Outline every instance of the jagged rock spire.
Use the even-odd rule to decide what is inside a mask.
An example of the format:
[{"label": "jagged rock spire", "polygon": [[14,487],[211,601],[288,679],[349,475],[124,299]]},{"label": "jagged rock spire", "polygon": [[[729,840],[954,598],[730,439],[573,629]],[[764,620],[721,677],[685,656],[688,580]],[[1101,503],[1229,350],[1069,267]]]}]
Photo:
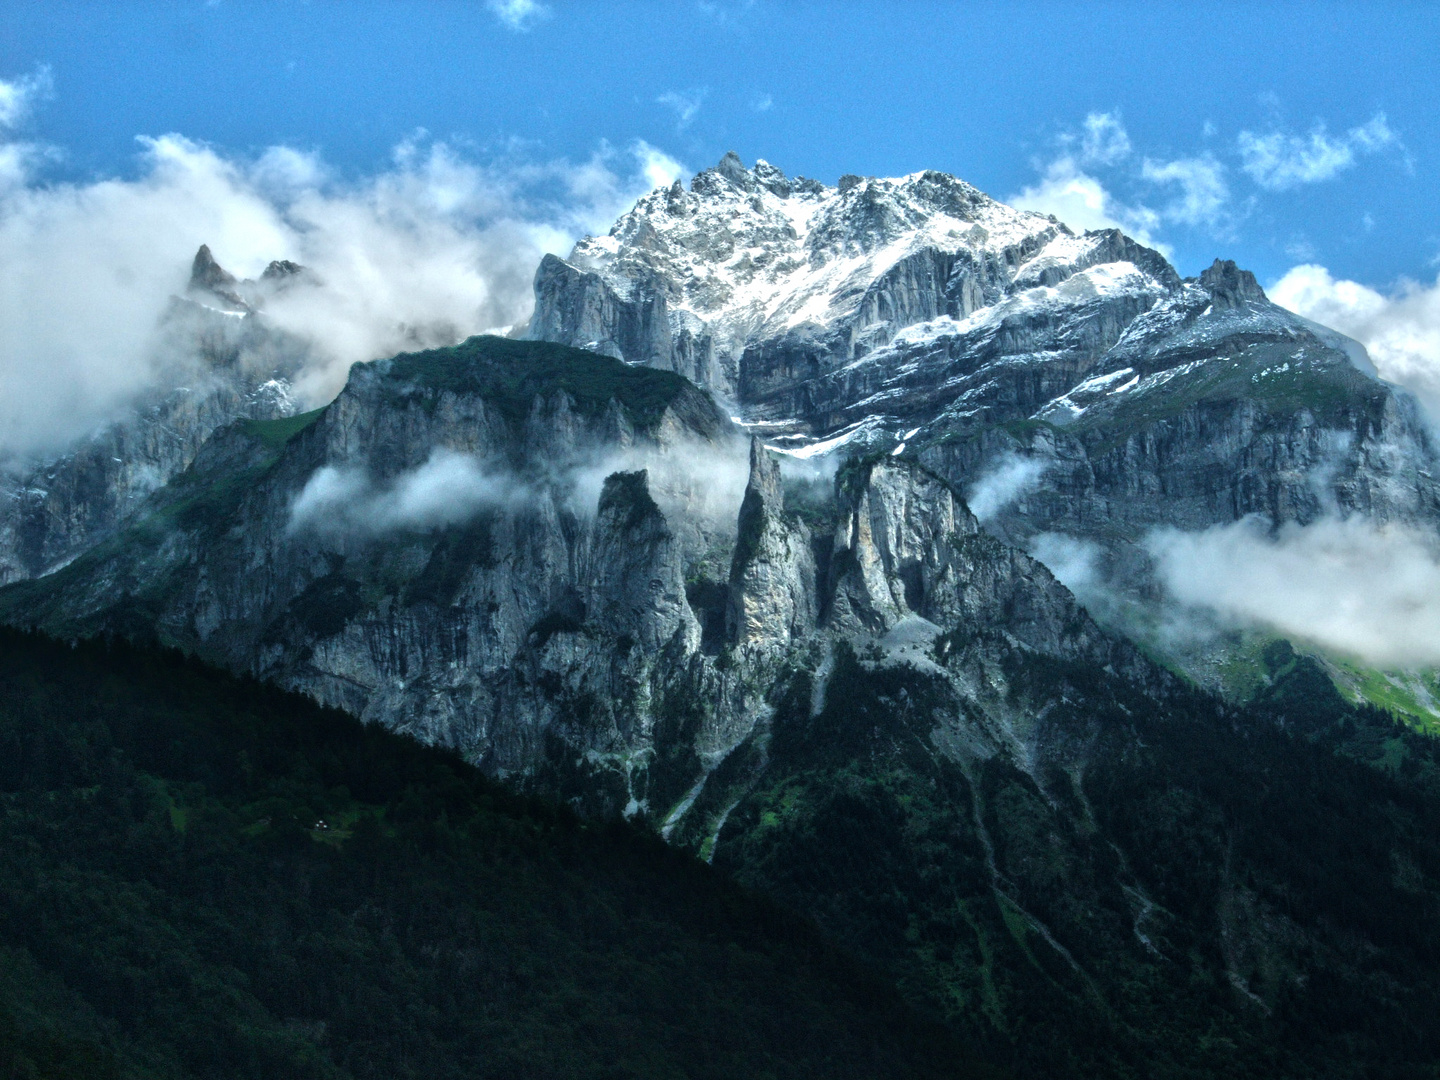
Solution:
[{"label": "jagged rock spire", "polygon": [[1200,275],[1200,284],[1212,294],[1215,307],[1221,309],[1241,307],[1245,302],[1263,302],[1268,299],[1252,272],[1238,268],[1234,261],[1218,259]]},{"label": "jagged rock spire", "polygon": [[808,529],[785,513],[779,462],[757,438],[752,438],[750,450],[750,474],[738,521],[738,536],[730,574],[730,638],[737,643],[784,643],[812,632],[816,623],[815,566]]},{"label": "jagged rock spire", "polygon": [[202,244],[194,257],[189,284],[191,288],[207,289],[212,291],[231,288],[237,284],[237,279],[231,274],[223,269],[214,258],[207,244]]},{"label": "jagged rock spire", "polygon": [[726,152],[716,167],[718,173],[738,186],[745,187],[752,178],[737,154],[732,150]]}]

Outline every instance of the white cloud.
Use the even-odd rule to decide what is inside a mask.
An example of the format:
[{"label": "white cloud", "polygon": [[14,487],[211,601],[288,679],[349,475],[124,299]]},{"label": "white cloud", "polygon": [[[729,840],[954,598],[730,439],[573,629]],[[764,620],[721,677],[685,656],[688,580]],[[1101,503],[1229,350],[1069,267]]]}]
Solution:
[{"label": "white cloud", "polygon": [[640,163],[642,172],[652,189],[659,187],[669,187],[685,173],[685,169],[675,158],[641,141],[635,145],[635,151]]},{"label": "white cloud", "polygon": [[591,448],[570,460],[546,460],[546,479],[532,483],[522,479],[512,470],[475,454],[437,447],[424,464],[384,480],[376,477],[363,465],[326,465],[315,471],[291,503],[289,529],[334,538],[375,536],[402,530],[424,530],[465,523],[487,510],[515,510],[546,497],[547,492],[579,515],[593,516],[606,478],[617,471],[647,470],[649,491],[676,530],[698,532],[733,529],[748,477],[748,448],[742,439],[713,441],[683,438],[660,445]]},{"label": "white cloud", "polygon": [[1086,116],[1080,138],[1080,160],[1086,164],[1114,165],[1130,155],[1132,148],[1128,134],[1117,115],[1110,113],[1091,113]]},{"label": "white cloud", "polygon": [[773,97],[769,94],[762,94],[753,99],[752,104],[753,110],[757,112],[767,112],[771,110],[774,104]]},{"label": "white cloud", "polygon": [[1321,182],[1352,166],[1358,154],[1376,152],[1385,148],[1399,145],[1399,139],[1390,128],[1383,114],[1377,114],[1370,121],[1339,136],[1330,136],[1324,124],[1319,124],[1305,137],[1277,131],[1262,135],[1243,130],[1236,139],[1244,169],[1260,186],[1273,191],[1286,190],[1302,184]]},{"label": "white cloud", "polygon": [[526,31],[535,23],[549,16],[551,12],[548,6],[535,0],[488,0],[487,6],[507,29],[518,32]]},{"label": "white cloud", "polygon": [[474,455],[441,448],[435,450],[424,464],[384,482],[375,481],[363,467],[324,466],[313,473],[291,507],[290,531],[308,530],[327,535],[381,534],[402,529],[424,530],[466,522],[485,509],[516,505],[532,497],[529,488],[506,470],[491,468]]},{"label": "white cloud", "polygon": [[1127,206],[1113,197],[1099,180],[1081,170],[1074,157],[1064,156],[1050,163],[1039,183],[1024,189],[1007,201],[1018,208],[1053,215],[1075,230],[1118,228],[1147,245],[1158,246],[1151,232],[1160,224],[1159,214],[1142,206]]},{"label": "white cloud", "polygon": [[1390,296],[1353,281],[1333,278],[1325,267],[1306,263],[1295,267],[1266,291],[1273,301],[1314,321],[1333,328],[1364,344],[1381,378],[1406,386],[1426,404],[1434,418],[1440,419],[1440,281],[1430,287],[1407,281]]},{"label": "white cloud", "polygon": [[13,129],[25,120],[33,109],[35,102],[49,96],[53,90],[53,81],[48,67],[41,67],[33,74],[14,80],[0,80],[0,128]]},{"label": "white cloud", "polygon": [[1146,158],[1140,168],[1139,178],[1155,184],[1180,187],[1180,196],[1159,211],[1139,203],[1128,203],[1116,197],[1091,169],[1132,168],[1133,143],[1118,116],[1112,113],[1089,113],[1078,132],[1064,135],[1059,141],[1066,151],[1047,165],[1039,182],[1007,200],[1017,207],[1053,215],[1076,231],[1116,228],[1169,256],[1171,249],[1154,235],[1165,221],[1215,224],[1228,197],[1222,166],[1207,156],[1162,163]]},{"label": "white cloud", "polygon": [[707,91],[703,88],[686,91],[667,91],[656,98],[657,103],[667,106],[675,112],[677,120],[677,130],[682,130],[690,125],[700,110]]},{"label": "white cloud", "polygon": [[998,513],[1038,486],[1046,467],[1042,461],[1009,453],[992,464],[966,493],[967,504],[978,520],[985,522],[992,520]]},{"label": "white cloud", "polygon": [[311,354],[298,387],[312,405],[334,396],[353,362],[511,325],[529,317],[533,272],[543,252],[566,253],[580,234],[606,229],[637,196],[680,173],[678,162],[642,142],[623,153],[604,146],[586,162],[538,162],[517,155],[481,166],[442,144],[415,139],[398,147],[392,167],[359,182],[337,180],[317,155],[279,146],[252,160],[233,158],[177,135],[142,140],[137,179],[39,185],[28,180],[33,158],[26,147],[0,143],[0,175],[12,178],[0,191],[0,457],[53,452],[119,414],[142,393],[174,375],[155,331],[171,295],[183,291],[192,257],[202,242],[237,276],[256,277],[271,259],[289,259],[314,269],[316,278],[273,297],[264,316],[309,344]]},{"label": "white cloud", "polygon": [[1303,527],[1290,522],[1273,533],[1259,520],[1249,519],[1191,534],[1167,528],[1153,532],[1144,541],[1171,600],[1209,612],[1230,625],[1261,627],[1358,657],[1379,667],[1440,664],[1440,557],[1434,538],[1396,525],[1378,525],[1358,517],[1345,520],[1327,519]]},{"label": "white cloud", "polygon": [[1217,224],[1230,197],[1224,166],[1209,155],[1164,162],[1145,159],[1142,166],[1142,177],[1151,183],[1178,186],[1181,194],[1162,210],[1163,217],[1186,225]]}]

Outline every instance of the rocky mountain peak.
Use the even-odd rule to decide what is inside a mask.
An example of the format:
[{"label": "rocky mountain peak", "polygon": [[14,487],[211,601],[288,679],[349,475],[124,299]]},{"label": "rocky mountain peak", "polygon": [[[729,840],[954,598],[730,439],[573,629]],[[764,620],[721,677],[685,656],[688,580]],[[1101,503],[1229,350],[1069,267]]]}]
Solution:
[{"label": "rocky mountain peak", "polygon": [[237,284],[237,279],[218,264],[207,244],[201,244],[194,258],[189,283],[189,287],[210,290],[230,288]]},{"label": "rocky mountain peak", "polygon": [[[750,171],[733,151],[684,187],[678,183],[645,196],[604,236],[583,238],[567,260],[547,259],[536,278],[537,303],[530,336],[594,349],[632,361],[675,370],[732,401],[742,397],[742,356],[757,343],[794,336],[830,342],[820,348],[837,362],[854,358],[861,334],[886,339],[911,322],[943,313],[969,314],[986,288],[996,297],[1020,265],[1065,229],[1047,218],[1000,204],[963,181],[934,171],[896,178],[845,178],[837,188],[788,174],[768,162],[758,160]],[[908,295],[897,302],[880,298],[899,286]],[[966,286],[967,276],[992,281],[989,286]],[[898,285],[918,271],[927,281]]]},{"label": "rocky mountain peak", "polygon": [[227,312],[250,313],[254,308],[242,294],[245,284],[223,268],[215,259],[208,245],[201,244],[192,263],[191,275],[186,292],[208,306],[215,306]]},{"label": "rocky mountain peak", "polygon": [[274,281],[288,279],[304,273],[306,268],[289,260],[272,260],[261,275],[261,281]]},{"label": "rocky mountain peak", "polygon": [[1238,268],[1234,261],[1218,259],[1200,275],[1200,284],[1210,292],[1217,309],[1237,308],[1248,302],[1268,302],[1267,298],[1252,272]]},{"label": "rocky mountain peak", "polygon": [[737,186],[745,190],[752,190],[754,183],[754,177],[744,166],[738,155],[732,150],[725,154],[715,168],[715,172]]}]

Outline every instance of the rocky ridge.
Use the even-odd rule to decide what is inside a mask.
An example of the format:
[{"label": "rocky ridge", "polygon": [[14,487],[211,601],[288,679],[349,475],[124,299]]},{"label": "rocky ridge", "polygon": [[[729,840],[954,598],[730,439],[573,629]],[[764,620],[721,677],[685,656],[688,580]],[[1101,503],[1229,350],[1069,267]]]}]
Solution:
[{"label": "rocky ridge", "polygon": [[[114,534],[159,488],[186,468],[212,433],[240,418],[263,420],[292,415],[297,409],[290,382],[303,351],[298,344],[265,324],[257,312],[262,301],[258,282],[239,282],[215,262],[207,246],[198,250],[184,297],[172,297],[152,347],[163,358],[174,388],[155,392],[133,404],[126,415],[54,459],[13,463],[0,480],[0,584],[43,576]],[[272,263],[266,272],[265,288],[303,270],[293,264]],[[248,303],[236,290],[251,296]]]},{"label": "rocky ridge", "polygon": [[1039,538],[1058,537],[1092,545],[1111,588],[1137,602],[1158,594],[1153,567],[1137,542],[1157,526],[1196,530],[1257,515],[1270,526],[1352,515],[1434,531],[1440,527],[1437,446],[1413,398],[1378,378],[1359,344],[1270,303],[1252,275],[1223,260],[1186,281],[1159,254],[1112,230],[1076,235],[1060,223],[1005,207],[953,178],[930,172],[892,180],[847,177],[835,188],[793,180],[763,161],[747,171],[732,154],[690,184],[646,197],[606,235],[580,241],[568,262],[550,257],[537,273],[532,336],[599,347],[630,362],[680,370],[727,397],[738,419],[779,451],[809,459],[888,451],[917,458],[964,492],[1007,470],[1027,478],[987,511],[987,528],[1031,551]]}]

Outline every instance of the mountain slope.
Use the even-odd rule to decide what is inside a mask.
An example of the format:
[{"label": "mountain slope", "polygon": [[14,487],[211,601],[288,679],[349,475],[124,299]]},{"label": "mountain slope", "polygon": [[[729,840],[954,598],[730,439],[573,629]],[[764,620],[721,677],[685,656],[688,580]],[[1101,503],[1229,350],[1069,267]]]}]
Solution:
[{"label": "mountain slope", "polygon": [[[241,418],[270,421],[296,412],[290,381],[304,357],[301,344],[265,322],[233,289],[253,289],[255,282],[239,282],[215,263],[207,247],[200,247],[185,297],[173,297],[150,346],[159,378],[171,380],[171,389],[154,390],[133,403],[125,415],[54,458],[30,462],[8,462],[0,480],[0,584],[47,574],[114,534],[144,503],[153,492],[184,470],[213,432]],[[289,271],[269,272],[268,284],[302,269],[291,264]]]},{"label": "mountain slope", "polygon": [[[1040,559],[1044,536],[1099,546],[1118,587],[1144,599],[1155,581],[1142,539],[1157,522],[1194,529],[1256,512],[1303,524],[1335,510],[1434,528],[1433,449],[1409,399],[1357,367],[1358,346],[1271,305],[1251,276],[1224,262],[1185,282],[1158,256],[1113,231],[1075,236],[1053,221],[1013,211],[940,173],[823,188],[727,159],[683,189],[653,194],[604,237],[540,268],[532,333],[596,347],[487,338],[356,367],[337,401],[313,415],[226,427],[114,537],[53,574],[0,591],[0,618],[67,637],[106,633],[164,642],[462,752],[487,772],[596,816],[624,814],[814,918],[831,936],[899,977],[909,994],[1031,1075],[1405,1075],[1434,1060],[1435,750],[1376,711],[1347,706],[1314,663],[1268,647],[1248,709],[1211,698],[1096,621]],[[737,426],[687,374],[736,406]]]},{"label": "mountain slope", "polygon": [[729,886],[716,874],[625,825],[586,825],[548,803],[516,799],[452,757],[252,682],[241,682],[173,654],[85,642],[76,648],[7,630],[0,635],[0,796],[5,804],[0,864],[0,1061],[11,1075],[148,1077],[973,1076],[969,1053],[904,1009],[884,983],[831,949],[805,924]]},{"label": "mountain slope", "polygon": [[1233,658],[1153,632],[1166,618],[1163,584],[1142,542],[1156,527],[1194,531],[1253,517],[1266,528],[1353,518],[1435,532],[1440,526],[1440,462],[1433,436],[1410,395],[1377,379],[1361,345],[1272,304],[1249,273],[1220,260],[1197,278],[1182,280],[1161,255],[1112,230],[1076,235],[1055,221],[1007,208],[953,177],[930,172],[896,179],[846,177],[836,189],[789,179],[764,161],[747,171],[732,154],[690,184],[644,198],[604,236],[582,239],[568,261],[550,258],[537,273],[532,336],[599,347],[629,361],[680,370],[727,397],[738,419],[776,448],[807,459],[891,449],[908,454],[984,503],[987,529],[1034,554],[1083,550],[1101,586],[1087,596],[1111,623],[1218,690],[1212,670]]}]

